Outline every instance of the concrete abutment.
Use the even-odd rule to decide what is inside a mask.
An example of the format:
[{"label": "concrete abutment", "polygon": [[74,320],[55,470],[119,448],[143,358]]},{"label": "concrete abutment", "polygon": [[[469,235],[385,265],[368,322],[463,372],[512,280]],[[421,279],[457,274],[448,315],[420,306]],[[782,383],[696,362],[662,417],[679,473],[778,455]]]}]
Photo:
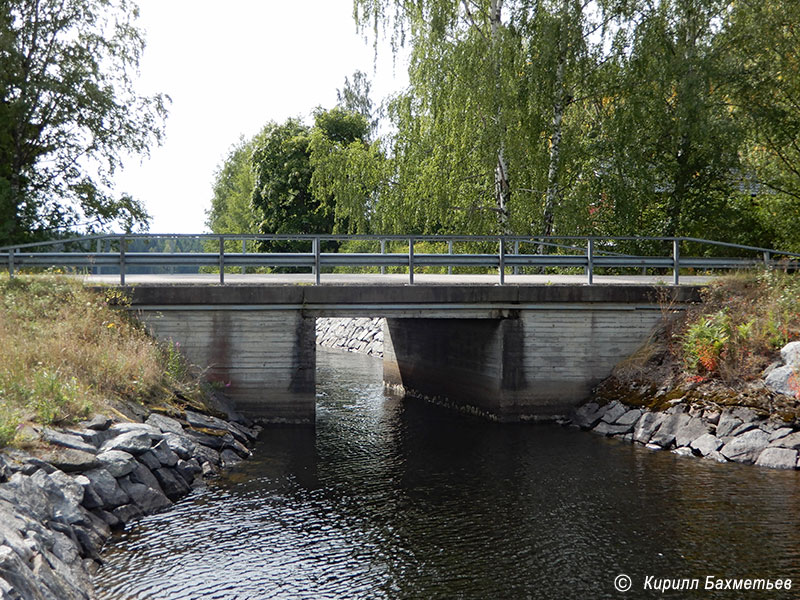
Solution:
[{"label": "concrete abutment", "polygon": [[315,413],[315,317],[376,316],[386,317],[384,333],[384,381],[408,393],[501,421],[546,419],[564,414],[587,397],[593,386],[609,374],[613,366],[643,344],[661,319],[664,291],[675,309],[699,299],[697,287],[655,288],[648,286],[496,286],[277,286],[139,286],[129,289],[132,307],[157,337],[178,343],[190,362],[207,369],[207,377],[224,385],[242,413],[265,422],[313,425]]}]

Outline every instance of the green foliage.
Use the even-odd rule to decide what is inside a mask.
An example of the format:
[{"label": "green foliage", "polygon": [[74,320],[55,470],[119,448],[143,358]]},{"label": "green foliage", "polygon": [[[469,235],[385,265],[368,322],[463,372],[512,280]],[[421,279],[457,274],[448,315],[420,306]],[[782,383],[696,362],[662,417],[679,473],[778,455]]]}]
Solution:
[{"label": "green foliage", "polygon": [[206,225],[213,233],[249,233],[255,230],[254,213],[251,202],[253,194],[254,180],[251,157],[257,142],[257,137],[246,141],[243,137],[230,150],[227,156],[216,172],[214,178],[211,208],[206,212],[207,218]]},{"label": "green foliage", "polygon": [[160,95],[146,97],[135,94],[133,82],[144,45],[142,33],[136,26],[137,6],[129,0],[8,0],[0,11],[0,215],[0,245],[54,235],[77,226],[90,231],[115,223],[127,230],[146,223],[148,217],[141,204],[128,196],[114,197],[110,179],[126,155],[146,152],[152,143],[160,141],[167,97]]}]

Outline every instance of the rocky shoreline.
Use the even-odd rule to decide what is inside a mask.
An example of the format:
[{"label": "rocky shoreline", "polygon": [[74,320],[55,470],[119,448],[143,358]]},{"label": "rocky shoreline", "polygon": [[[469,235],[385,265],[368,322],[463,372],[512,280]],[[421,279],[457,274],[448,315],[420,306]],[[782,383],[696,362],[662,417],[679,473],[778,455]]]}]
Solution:
[{"label": "rocky shoreline", "polygon": [[[665,402],[670,406],[664,410],[651,410],[642,406],[629,406],[615,399],[604,404],[593,401],[580,406],[567,424],[630,443],[637,443],[653,450],[669,450],[678,455],[704,457],[721,463],[734,462],[778,469],[800,469],[800,422],[795,418],[788,420],[761,408],[746,406],[719,406],[711,402],[705,403],[683,396]],[[784,397],[788,403],[798,399],[797,373],[800,369],[800,342],[791,342],[781,350],[781,362],[772,364],[763,374],[763,391]],[[659,397],[669,397],[669,391],[662,389],[653,400],[658,403]]]},{"label": "rocky shoreline", "polygon": [[383,357],[384,343],[383,325],[384,318],[316,318],[316,345],[329,349],[360,353],[377,357]]},{"label": "rocky shoreline", "polygon": [[0,600],[82,600],[94,598],[90,577],[102,563],[101,550],[113,531],[142,516],[167,510],[179,499],[196,487],[247,457],[260,429],[234,412],[227,413],[227,420],[188,409],[172,416],[154,412],[135,415],[131,421],[113,422],[109,417],[99,416],[70,429],[30,428],[28,435],[36,438],[27,450],[8,449],[0,455]]}]

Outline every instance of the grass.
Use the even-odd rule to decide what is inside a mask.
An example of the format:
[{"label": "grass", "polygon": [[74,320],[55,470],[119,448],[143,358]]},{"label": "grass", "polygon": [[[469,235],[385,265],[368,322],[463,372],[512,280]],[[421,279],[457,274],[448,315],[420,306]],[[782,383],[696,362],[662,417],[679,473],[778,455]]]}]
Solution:
[{"label": "grass", "polygon": [[159,403],[173,401],[176,391],[187,397],[199,392],[199,384],[174,346],[157,342],[121,307],[126,301],[117,291],[110,289],[104,294],[87,290],[78,280],[52,275],[0,277],[0,447],[12,444],[20,426],[27,422],[44,425],[73,423],[96,412],[109,410],[116,402]]}]

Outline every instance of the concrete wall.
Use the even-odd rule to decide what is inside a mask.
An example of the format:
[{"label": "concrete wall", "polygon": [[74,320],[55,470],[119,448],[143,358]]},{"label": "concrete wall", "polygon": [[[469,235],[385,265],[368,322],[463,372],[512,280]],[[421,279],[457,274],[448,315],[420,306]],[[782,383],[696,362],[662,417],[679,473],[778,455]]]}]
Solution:
[{"label": "concrete wall", "polygon": [[385,330],[384,379],[397,391],[428,398],[457,408],[503,421],[549,418],[565,414],[587,397],[594,386],[610,374],[613,367],[641,345],[661,319],[661,312],[651,307],[628,310],[592,305],[575,306],[570,308],[524,310],[503,319],[387,319]]},{"label": "concrete wall", "polygon": [[226,393],[235,401],[238,410],[252,418],[275,423],[313,424],[315,416],[315,341],[314,319],[303,317],[300,311],[282,310],[161,310],[141,311],[141,318],[157,338],[180,342],[180,349],[191,363],[207,370],[205,375],[208,380],[227,383]]}]

